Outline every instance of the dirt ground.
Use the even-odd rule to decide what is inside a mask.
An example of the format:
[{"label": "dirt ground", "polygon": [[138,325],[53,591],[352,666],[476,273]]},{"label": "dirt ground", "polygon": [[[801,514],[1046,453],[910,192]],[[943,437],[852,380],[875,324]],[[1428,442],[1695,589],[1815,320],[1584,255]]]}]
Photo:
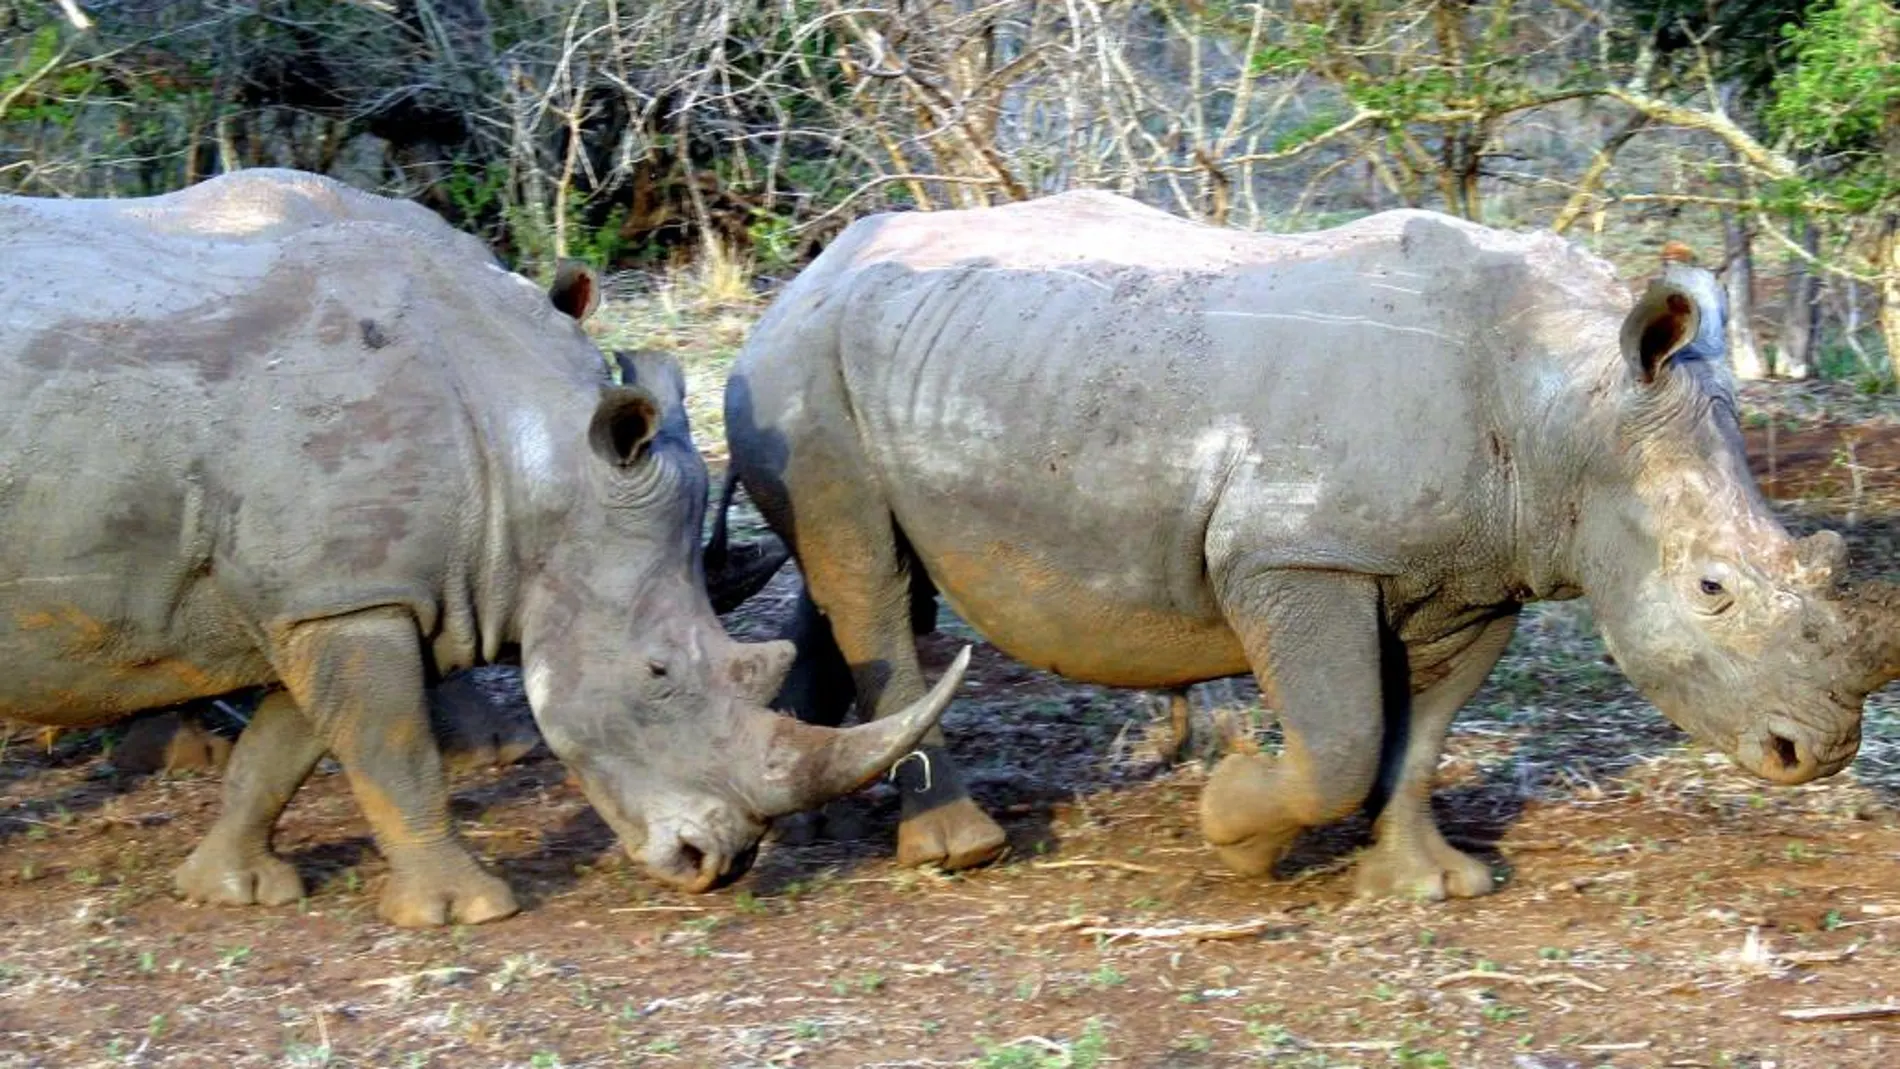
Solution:
[{"label": "dirt ground", "polygon": [[[1495,897],[1440,905],[1353,901],[1348,868],[1363,822],[1315,835],[1272,882],[1232,877],[1200,844],[1193,813],[1204,762],[1169,766],[1156,757],[1163,719],[1150,696],[1064,684],[983,647],[946,726],[980,800],[1010,828],[1012,853],[995,867],[954,877],[896,869],[890,858],[896,800],[884,785],[831,808],[816,842],[771,841],[753,874],[728,891],[694,898],[663,891],[615,855],[611,836],[546,753],[460,779],[455,804],[465,834],[522,893],[522,915],[480,928],[405,933],[377,922],[373,900],[385,872],[340,774],[320,772],[292,805],[278,841],[313,889],[299,908],[194,909],[170,898],[169,873],[211,821],[219,792],[214,776],[132,776],[111,768],[108,733],[14,741],[0,760],[0,1066],[977,1066],[1030,1069],[1097,1066],[1886,1066],[1900,1064],[1900,1017],[1800,1022],[1797,1011],[1886,1003],[1900,1015],[1900,691],[1870,701],[1866,748],[1850,773],[1796,789],[1770,789],[1685,741],[1607,665],[1582,604],[1534,609],[1507,658],[1461,720],[1437,800],[1447,831],[1507,876]],[[1782,386],[1749,392],[1750,457],[1795,528],[1843,527],[1862,575],[1900,576],[1900,429],[1893,400]],[[1197,750],[1206,757],[1223,724],[1258,724],[1252,685],[1227,681],[1196,689]],[[729,622],[762,635],[791,595],[788,574]],[[933,672],[970,633],[950,619],[924,646]],[[510,670],[487,669],[480,682],[504,701],[520,701]]]}]

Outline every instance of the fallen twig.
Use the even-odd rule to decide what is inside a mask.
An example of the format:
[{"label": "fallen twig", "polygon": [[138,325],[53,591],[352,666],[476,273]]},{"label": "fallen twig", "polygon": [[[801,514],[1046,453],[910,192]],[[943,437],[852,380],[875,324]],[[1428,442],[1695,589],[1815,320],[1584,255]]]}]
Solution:
[{"label": "fallen twig", "polygon": [[1869,925],[1895,923],[1900,921],[1900,916],[1877,916],[1869,919],[1849,921],[1844,921],[1836,924],[1835,928],[1839,929]]},{"label": "fallen twig", "polygon": [[1033,863],[1031,867],[1039,869],[1056,869],[1094,867],[1107,868],[1146,874],[1162,874],[1165,870],[1135,863],[1115,860],[1073,859]]},{"label": "fallen twig", "polygon": [[1635,871],[1623,870],[1597,875],[1580,876],[1559,881],[1551,885],[1549,889],[1553,891],[1567,891],[1579,892],[1597,884],[1635,879]]},{"label": "fallen twig", "polygon": [[361,981],[359,986],[368,987],[381,987],[396,991],[411,990],[424,981],[431,981],[440,984],[446,984],[463,976],[476,974],[476,969],[458,966],[450,966],[422,970],[415,973]]},{"label": "fallen twig", "polygon": [[1175,927],[1116,927],[1090,926],[1077,928],[1078,934],[1105,937],[1111,940],[1125,938],[1156,940],[1185,939],[1195,941],[1212,941],[1233,939],[1256,935],[1274,926],[1289,923],[1286,917],[1265,917],[1231,924],[1200,924]]},{"label": "fallen twig", "polygon": [[1887,1002],[1883,1003],[1865,1003],[1826,1007],[1808,1007],[1780,1011],[1780,1017],[1799,1022],[1820,1022],[1845,1021],[1895,1017],[1900,1017],[1900,1003]]},{"label": "fallen twig", "polygon": [[607,912],[614,913],[672,912],[705,912],[708,907],[680,905],[650,905],[648,906],[620,907],[611,907]]},{"label": "fallen twig", "polygon": [[1439,977],[1433,983],[1438,988],[1465,981],[1479,981],[1523,984],[1535,988],[1556,984],[1580,987],[1598,993],[1606,993],[1606,988],[1573,975],[1552,973],[1528,975],[1482,970],[1465,970]]},{"label": "fallen twig", "polygon": [[1495,845],[1504,853],[1520,853],[1561,850],[1573,845],[1572,840],[1556,839],[1525,839],[1521,840],[1501,840]]},{"label": "fallen twig", "polygon": [[1086,926],[1106,923],[1107,918],[1101,915],[1082,915],[1066,918],[1061,920],[1030,925],[1017,925],[1016,932],[1027,934],[1043,934],[1051,932],[1072,930]]},{"label": "fallen twig", "polygon": [[1831,951],[1788,951],[1775,953],[1774,957],[1784,964],[1801,965],[1829,964],[1839,962],[1853,956],[1860,948],[1860,944],[1856,943],[1845,948]]},{"label": "fallen twig", "polygon": [[1100,915],[1083,915],[1040,924],[1015,926],[1017,932],[1027,934],[1042,934],[1061,931],[1072,931],[1080,935],[1106,938],[1112,941],[1125,938],[1155,940],[1183,939],[1201,941],[1236,939],[1258,934],[1275,926],[1291,923],[1291,919],[1284,915],[1257,918],[1243,922],[1134,927],[1110,926],[1107,917]]}]

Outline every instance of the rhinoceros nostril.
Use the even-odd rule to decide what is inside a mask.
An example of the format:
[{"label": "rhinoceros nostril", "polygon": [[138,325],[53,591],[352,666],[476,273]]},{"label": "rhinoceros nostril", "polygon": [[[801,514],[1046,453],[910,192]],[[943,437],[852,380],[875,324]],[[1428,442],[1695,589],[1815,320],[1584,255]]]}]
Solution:
[{"label": "rhinoceros nostril", "polygon": [[755,844],[734,855],[709,889],[714,890],[726,887],[736,882],[748,873],[757,856],[757,845]]},{"label": "rhinoceros nostril", "polygon": [[1794,771],[1800,764],[1799,752],[1795,742],[1778,733],[1769,732],[1770,747],[1775,758],[1780,764],[1783,771]]}]

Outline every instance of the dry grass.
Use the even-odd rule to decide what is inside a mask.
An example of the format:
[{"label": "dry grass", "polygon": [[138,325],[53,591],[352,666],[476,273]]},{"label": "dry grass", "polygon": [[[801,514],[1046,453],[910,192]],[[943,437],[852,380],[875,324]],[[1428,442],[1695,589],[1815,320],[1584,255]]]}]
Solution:
[{"label": "dry grass", "polygon": [[766,301],[754,287],[751,262],[716,242],[710,242],[692,267],[661,274],[626,272],[607,279],[607,298],[588,326],[602,349],[654,349],[672,353],[680,362],[686,374],[688,415],[698,444],[711,462],[722,463],[725,456],[723,388],[734,358]]}]

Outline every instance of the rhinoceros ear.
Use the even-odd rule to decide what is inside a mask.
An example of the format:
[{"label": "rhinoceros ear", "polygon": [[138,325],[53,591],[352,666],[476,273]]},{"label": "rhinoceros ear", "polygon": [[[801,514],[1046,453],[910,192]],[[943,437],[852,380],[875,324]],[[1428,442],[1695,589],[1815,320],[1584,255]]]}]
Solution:
[{"label": "rhinoceros ear", "polygon": [[1627,317],[1621,332],[1621,345],[1624,356],[1642,383],[1651,384],[1663,363],[1695,338],[1700,322],[1700,313],[1696,302],[1692,296],[1674,285],[1660,280],[1652,283]]},{"label": "rhinoceros ear", "polygon": [[559,265],[549,292],[550,299],[556,308],[578,322],[584,320],[598,307],[600,300],[598,277],[588,265],[576,260],[564,260]]},{"label": "rhinoceros ear", "polygon": [[590,444],[599,455],[618,468],[636,463],[661,426],[661,408],[650,392],[636,385],[604,388],[589,430]]}]

